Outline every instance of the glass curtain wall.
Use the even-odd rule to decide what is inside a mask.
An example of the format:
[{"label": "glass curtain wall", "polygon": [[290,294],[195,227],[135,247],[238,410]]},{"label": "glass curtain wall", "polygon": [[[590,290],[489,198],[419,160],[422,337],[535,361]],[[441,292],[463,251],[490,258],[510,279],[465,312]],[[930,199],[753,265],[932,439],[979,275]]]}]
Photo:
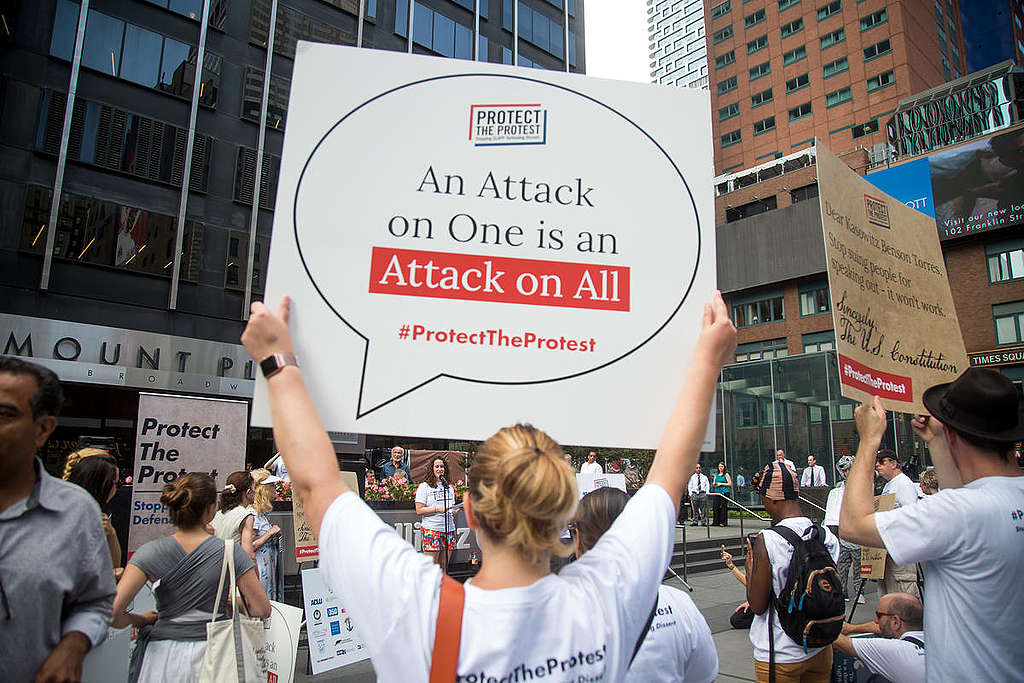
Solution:
[{"label": "glass curtain wall", "polygon": [[[735,499],[745,505],[760,505],[760,500],[749,488],[751,475],[773,459],[777,449],[783,449],[801,472],[806,465],[808,456],[813,455],[826,470],[828,485],[836,483],[835,462],[844,455],[855,455],[858,441],[854,419],[855,402],[840,395],[838,366],[834,350],[758,361],[733,364],[723,369],[718,388],[716,416],[716,451],[702,455],[702,459],[710,471],[717,462],[724,460],[736,483],[742,475],[745,486],[735,488]],[[881,447],[896,451],[902,461],[913,460],[923,469],[930,461],[921,442],[915,438],[910,425],[910,416],[890,412],[888,428]]]}]

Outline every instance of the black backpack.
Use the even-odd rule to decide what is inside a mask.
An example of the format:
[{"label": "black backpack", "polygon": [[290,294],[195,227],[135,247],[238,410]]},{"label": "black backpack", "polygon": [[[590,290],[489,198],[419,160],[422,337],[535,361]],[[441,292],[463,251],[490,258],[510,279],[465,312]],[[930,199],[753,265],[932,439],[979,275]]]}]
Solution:
[{"label": "black backpack", "polygon": [[[778,613],[780,624],[787,635],[805,650],[822,647],[832,644],[841,632],[845,606],[842,584],[836,566],[824,542],[824,530],[818,525],[812,525],[810,538],[804,539],[787,527],[776,525],[770,529],[777,533],[793,547],[793,554],[788,568],[787,579],[780,595],[776,596],[773,590],[771,610]],[[769,622],[772,656],[774,652],[771,624]]]}]

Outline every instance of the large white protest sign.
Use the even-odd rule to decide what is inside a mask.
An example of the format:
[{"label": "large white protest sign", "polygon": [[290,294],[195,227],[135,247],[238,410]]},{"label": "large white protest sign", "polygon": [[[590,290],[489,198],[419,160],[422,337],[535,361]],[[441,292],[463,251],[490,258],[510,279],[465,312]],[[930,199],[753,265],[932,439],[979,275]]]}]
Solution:
[{"label": "large white protest sign", "polygon": [[[329,430],[481,438],[515,420],[535,422],[566,443],[653,447],[674,403],[715,278],[711,137],[708,94],[494,65],[302,43],[297,51],[277,200],[267,293],[273,307],[284,293],[292,295],[296,350],[319,411]],[[269,424],[263,381],[255,392],[254,423]]]},{"label": "large white protest sign", "polygon": [[247,403],[239,401],[159,394],[140,393],[128,549],[129,555],[147,541],[174,533],[174,528],[165,505],[160,502],[163,486],[190,472],[202,472],[212,474],[219,491],[230,473],[244,468],[247,432]]}]

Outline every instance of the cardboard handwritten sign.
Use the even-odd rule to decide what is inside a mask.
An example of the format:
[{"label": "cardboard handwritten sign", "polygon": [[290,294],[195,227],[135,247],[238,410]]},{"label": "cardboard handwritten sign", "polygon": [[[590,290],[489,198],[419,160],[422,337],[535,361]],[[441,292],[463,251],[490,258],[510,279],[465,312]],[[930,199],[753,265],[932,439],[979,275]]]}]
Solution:
[{"label": "cardboard handwritten sign", "polygon": [[[306,516],[302,503],[298,495],[293,495],[292,502],[293,513],[292,517],[295,542],[295,557],[297,563],[319,560],[319,553],[318,542]],[[354,472],[342,471],[340,475],[350,490],[358,492],[358,480]]]},{"label": "cardboard handwritten sign", "polygon": [[[328,430],[481,439],[515,421],[536,423],[562,442],[654,448],[669,416],[697,336],[702,309],[715,287],[711,130],[707,92],[601,80],[561,73],[302,42],[296,52],[265,299],[273,305],[285,294],[293,296],[293,336],[311,394]],[[253,424],[270,423],[262,378],[254,395]],[[627,385],[634,401],[613,401]],[[325,87],[324,73],[346,87]]]},{"label": "cardboard handwritten sign", "polygon": [[818,142],[817,149],[818,185],[842,395],[862,402],[879,395],[887,409],[909,413],[925,413],[921,395],[930,386],[957,378],[969,365],[949,285],[934,220],[885,194],[859,176]]},{"label": "cardboard handwritten sign", "polygon": [[[861,578],[879,580],[883,578],[887,551],[883,548],[861,547]],[[895,502],[895,494],[886,494],[874,497],[874,512],[893,510]]]}]

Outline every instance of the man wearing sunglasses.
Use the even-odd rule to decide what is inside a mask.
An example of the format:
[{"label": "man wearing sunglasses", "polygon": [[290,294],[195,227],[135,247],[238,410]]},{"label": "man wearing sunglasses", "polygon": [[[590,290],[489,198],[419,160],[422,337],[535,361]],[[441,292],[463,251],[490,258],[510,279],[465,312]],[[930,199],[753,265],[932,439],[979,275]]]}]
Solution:
[{"label": "man wearing sunglasses", "polygon": [[[833,644],[834,648],[863,662],[871,672],[884,677],[893,683],[917,683],[925,681],[925,641],[922,629],[923,609],[921,602],[916,597],[906,593],[890,593],[880,599],[874,621],[862,624],[843,624],[843,632]],[[881,636],[850,638],[851,634],[863,634]]]}]

